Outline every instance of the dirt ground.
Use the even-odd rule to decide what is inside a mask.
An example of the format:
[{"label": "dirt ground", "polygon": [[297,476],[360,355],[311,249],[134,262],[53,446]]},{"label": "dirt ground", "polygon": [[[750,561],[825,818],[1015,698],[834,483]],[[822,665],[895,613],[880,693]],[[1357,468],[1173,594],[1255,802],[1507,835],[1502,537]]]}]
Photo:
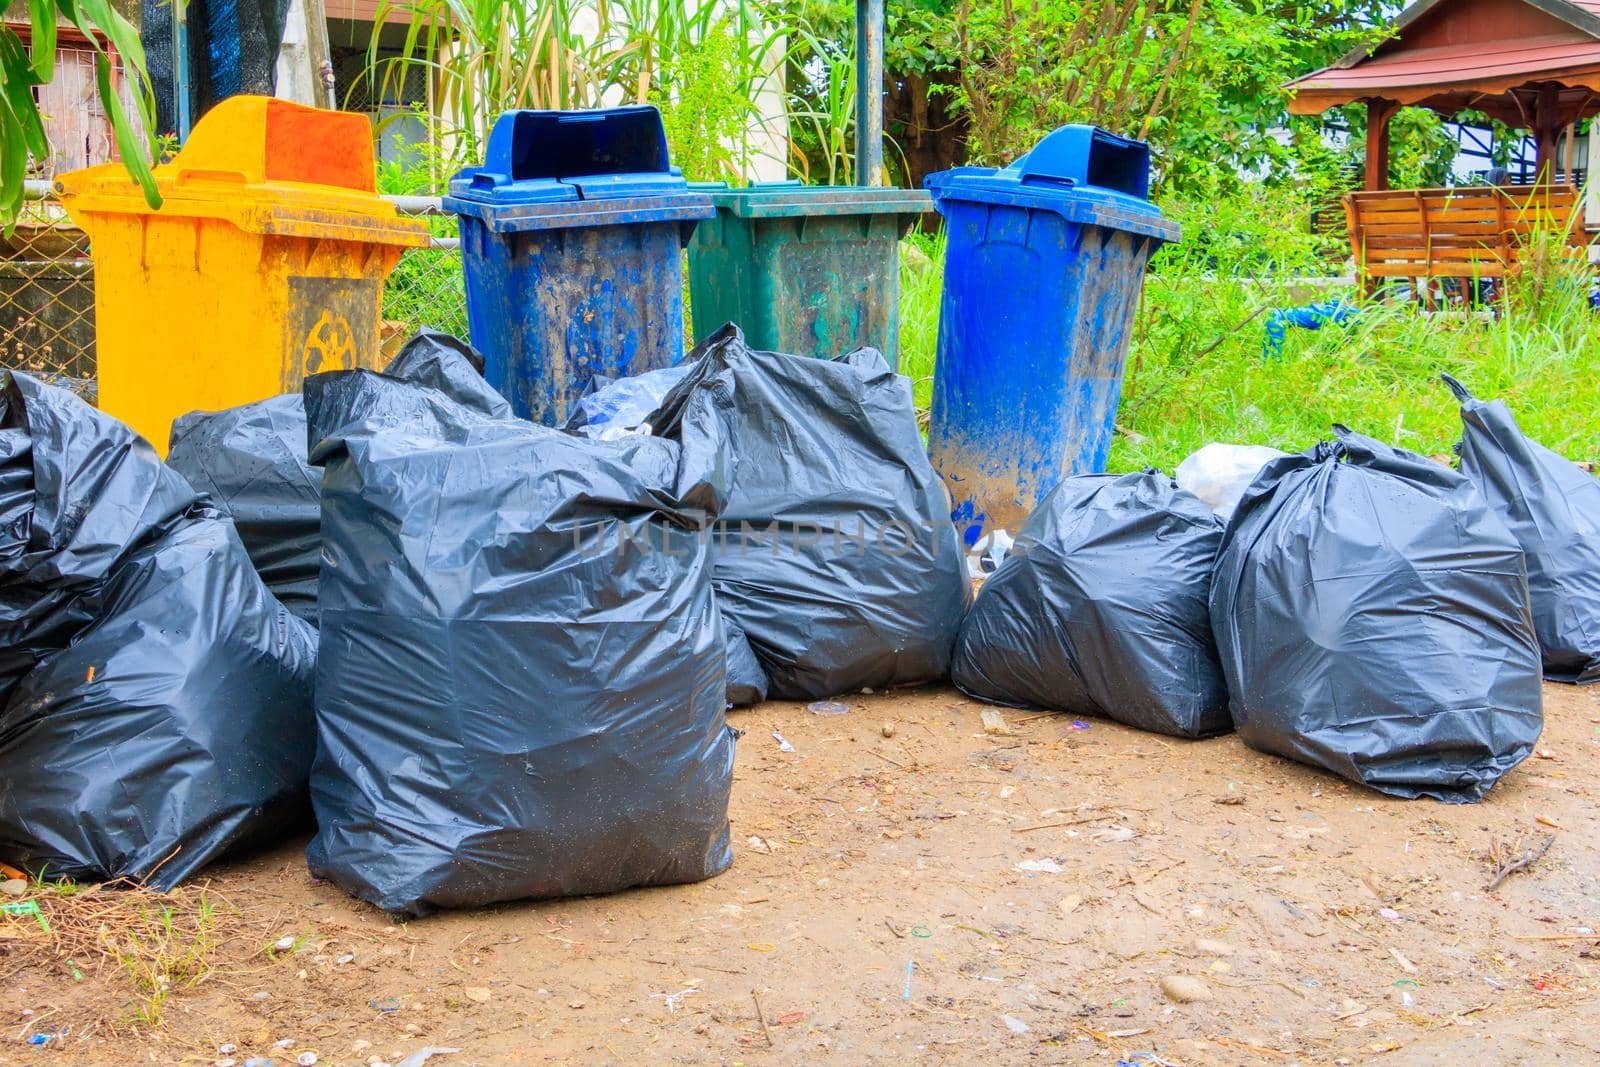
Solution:
[{"label": "dirt ground", "polygon": [[[211,948],[195,985],[174,988],[154,1029],[129,1022],[141,999],[130,971],[105,958],[33,967],[4,983],[0,1063],[198,1063],[265,1057],[282,1066],[313,1050],[322,1064],[399,1063],[429,1046],[460,1049],[428,1060],[431,1067],[559,1061],[585,1063],[1014,1062],[1128,1064],[1594,1063],[1600,1060],[1600,855],[1591,832],[1600,755],[1600,690],[1548,686],[1542,749],[1476,806],[1396,801],[1243,747],[1234,737],[1184,744],[1097,721],[1007,711],[1014,736],[984,735],[976,704],[943,687],[854,697],[848,716],[822,717],[785,702],[733,714],[742,730],[732,808],[736,865],[710,883],[436,916],[401,925],[308,876],[298,843],[211,871],[207,892],[251,932]],[[1495,856],[1554,836],[1548,854],[1488,892]],[[1160,984],[1173,976],[1197,978],[1200,1001],[1174,1002]],[[39,1048],[27,1036],[68,1030]],[[797,750],[780,752],[776,730]]]}]

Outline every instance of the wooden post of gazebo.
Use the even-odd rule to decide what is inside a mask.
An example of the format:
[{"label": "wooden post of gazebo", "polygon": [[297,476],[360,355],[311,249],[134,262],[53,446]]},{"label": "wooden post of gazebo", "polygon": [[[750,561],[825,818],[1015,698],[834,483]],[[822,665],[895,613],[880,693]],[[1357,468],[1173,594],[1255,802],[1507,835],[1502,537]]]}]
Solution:
[{"label": "wooden post of gazebo", "polygon": [[1389,136],[1389,121],[1398,108],[1391,100],[1374,99],[1367,102],[1367,119],[1365,173],[1364,187],[1369,190],[1382,190],[1389,188],[1390,141]]},{"label": "wooden post of gazebo", "polygon": [[1563,124],[1559,112],[1559,85],[1545,84],[1538,88],[1535,102],[1534,133],[1536,148],[1535,183],[1551,183],[1555,177],[1558,138]]}]

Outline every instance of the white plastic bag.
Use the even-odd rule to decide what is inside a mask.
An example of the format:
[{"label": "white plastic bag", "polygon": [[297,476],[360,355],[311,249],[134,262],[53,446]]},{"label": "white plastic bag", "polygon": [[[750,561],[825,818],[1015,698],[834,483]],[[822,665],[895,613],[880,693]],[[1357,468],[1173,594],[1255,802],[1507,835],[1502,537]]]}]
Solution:
[{"label": "white plastic bag", "polygon": [[1264,446],[1210,443],[1188,456],[1177,468],[1175,476],[1178,486],[1200,498],[1224,521],[1229,520],[1248,486],[1265,464],[1287,454],[1276,449]]}]

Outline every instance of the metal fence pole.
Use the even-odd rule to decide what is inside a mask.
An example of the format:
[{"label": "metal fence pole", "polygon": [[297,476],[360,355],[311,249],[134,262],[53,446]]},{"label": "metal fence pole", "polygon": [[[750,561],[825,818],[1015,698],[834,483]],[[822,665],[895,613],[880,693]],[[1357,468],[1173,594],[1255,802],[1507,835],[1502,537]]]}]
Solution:
[{"label": "metal fence pole", "polygon": [[884,0],[856,0],[856,21],[857,96],[856,105],[856,183],[875,187],[882,182],[883,156],[883,109],[882,105],[884,70]]}]

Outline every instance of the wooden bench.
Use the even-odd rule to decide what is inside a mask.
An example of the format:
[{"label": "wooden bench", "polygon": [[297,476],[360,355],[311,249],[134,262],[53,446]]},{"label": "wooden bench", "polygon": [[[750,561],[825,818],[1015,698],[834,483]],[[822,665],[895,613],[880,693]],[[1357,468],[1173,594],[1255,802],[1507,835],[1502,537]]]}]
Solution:
[{"label": "wooden bench", "polygon": [[[1577,189],[1570,185],[1543,184],[1528,186],[1469,186],[1433,189],[1353,192],[1343,198],[1358,277],[1364,293],[1370,293],[1380,279],[1501,278],[1518,272],[1520,252],[1532,234],[1550,234],[1572,249],[1584,247],[1583,206]],[[1418,285],[1426,302],[1432,303],[1431,286]]]}]

